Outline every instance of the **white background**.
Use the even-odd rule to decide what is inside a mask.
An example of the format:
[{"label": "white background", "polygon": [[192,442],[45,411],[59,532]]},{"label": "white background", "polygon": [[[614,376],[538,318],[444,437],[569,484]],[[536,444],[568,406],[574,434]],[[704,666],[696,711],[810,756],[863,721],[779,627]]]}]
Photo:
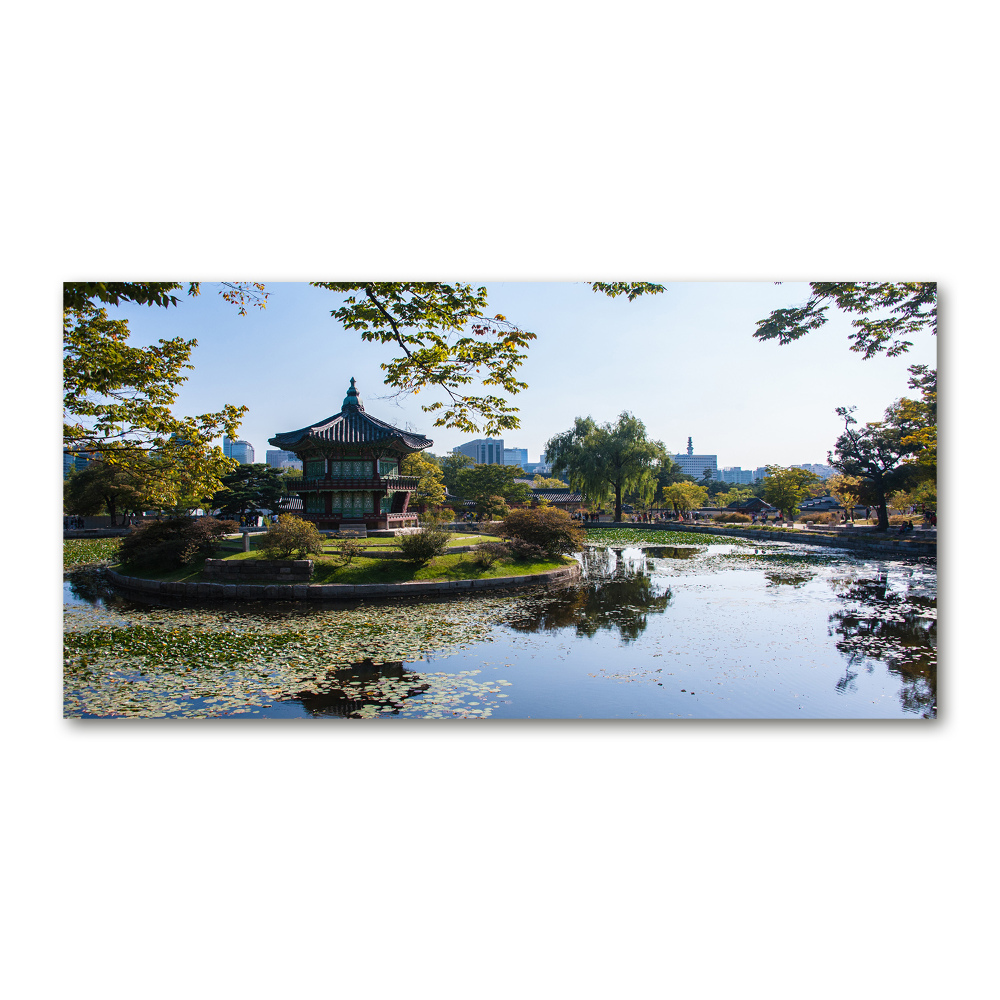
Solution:
[{"label": "white background", "polygon": [[[996,391],[994,13],[976,4],[870,3],[812,9],[799,4],[621,5],[578,3],[295,5],[176,3],[164,10],[121,3],[23,5],[6,14],[4,242],[7,468],[5,595],[6,976],[13,996],[121,997],[430,996],[930,997],[980,995],[995,941],[995,596],[979,560],[993,559],[988,530],[963,520],[970,481],[980,502],[996,481],[983,432]],[[497,278],[934,279],[941,281],[943,638],[940,720],[933,723],[546,723],[377,725],[69,722],[59,718],[59,283],[65,279],[301,278],[321,273],[345,278],[478,274]]]}]

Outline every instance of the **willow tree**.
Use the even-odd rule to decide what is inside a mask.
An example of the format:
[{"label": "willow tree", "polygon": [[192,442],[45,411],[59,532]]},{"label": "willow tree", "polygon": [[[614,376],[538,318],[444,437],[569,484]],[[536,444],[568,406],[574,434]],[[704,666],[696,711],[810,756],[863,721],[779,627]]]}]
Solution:
[{"label": "willow tree", "polygon": [[571,488],[578,490],[592,500],[600,501],[610,495],[614,495],[615,521],[621,521],[622,494],[627,491],[636,493],[645,503],[652,498],[656,490],[658,470],[668,453],[661,442],[649,440],[644,423],[625,410],[615,423],[596,424],[592,418],[576,418],[573,428],[548,440],[545,451],[555,475],[568,477]]}]

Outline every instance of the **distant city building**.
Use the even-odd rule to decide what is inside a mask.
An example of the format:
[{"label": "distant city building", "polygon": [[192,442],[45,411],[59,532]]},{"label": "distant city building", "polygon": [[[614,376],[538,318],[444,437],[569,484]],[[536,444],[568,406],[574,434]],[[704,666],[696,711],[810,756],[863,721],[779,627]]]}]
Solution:
[{"label": "distant city building", "polygon": [[697,479],[703,479],[706,469],[710,469],[710,477],[715,478],[718,471],[717,455],[695,454],[693,448],[692,438],[689,436],[686,454],[674,454],[669,457],[679,466],[682,473],[692,476]]},{"label": "distant city building", "polygon": [[762,480],[768,476],[768,473],[766,467],[757,467],[753,473],[755,482]]},{"label": "distant city building", "polygon": [[800,464],[791,466],[791,468],[800,468],[812,472],[824,480],[836,474],[836,471],[831,466],[824,464]]},{"label": "distant city building", "polygon": [[453,449],[454,453],[467,455],[477,464],[506,464],[504,457],[505,452],[503,439],[486,438],[488,439],[477,439],[463,444]]},{"label": "distant city building", "polygon": [[271,467],[277,469],[296,469],[302,472],[303,468],[303,462],[297,458],[293,452],[282,450],[267,450],[265,454],[266,464]]},{"label": "distant city building", "polygon": [[718,481],[734,484],[745,485],[751,485],[756,477],[753,470],[744,470],[740,467],[726,467],[716,471],[714,478]]},{"label": "distant city building", "polygon": [[526,448],[504,448],[503,452],[504,464],[518,466],[524,468],[527,463],[528,455]]},{"label": "distant city building", "polygon": [[63,463],[63,479],[67,479],[71,471],[81,471],[91,464],[92,459],[85,455],[75,455],[68,452],[64,452]]},{"label": "distant city building", "polygon": [[223,438],[223,451],[225,456],[231,458],[235,459],[241,464],[254,464],[254,451],[253,447],[249,442],[242,440],[233,440],[225,436]]}]

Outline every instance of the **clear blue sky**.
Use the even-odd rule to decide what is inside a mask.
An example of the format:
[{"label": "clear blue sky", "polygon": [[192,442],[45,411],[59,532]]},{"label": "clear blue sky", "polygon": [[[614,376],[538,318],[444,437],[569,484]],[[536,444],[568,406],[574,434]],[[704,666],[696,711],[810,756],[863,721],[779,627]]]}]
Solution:
[{"label": "clear blue sky", "polygon": [[[840,428],[834,407],[855,404],[860,421],[879,419],[888,404],[906,392],[907,366],[916,363],[936,364],[936,342],[928,335],[919,336],[907,356],[866,360],[848,349],[849,319],[833,311],[827,326],[790,346],[754,340],[755,323],[774,308],[804,302],[809,289],[805,283],[741,282],[673,282],[663,279],[667,292],[629,302],[594,293],[586,283],[488,282],[490,308],[537,334],[521,373],[530,387],[513,400],[521,412],[521,428],[503,435],[508,447],[527,447],[530,461],[537,461],[549,437],[570,427],[576,415],[608,422],[627,409],[644,421],[650,435],[672,451],[683,451],[690,434],[696,453],[717,454],[720,465],[753,468],[761,465],[824,462]],[[178,308],[160,309],[130,305],[113,311],[129,319],[135,344],[178,335],[199,341],[191,357],[195,367],[178,398],[175,412],[186,415],[217,410],[224,402],[250,406],[241,431],[263,462],[269,436],[306,425],[338,411],[352,375],[370,412],[400,426],[408,425],[434,439],[433,452],[442,454],[474,436],[432,426],[432,418],[419,409],[427,396],[390,399],[379,365],[391,357],[391,347],[365,343],[329,316],[340,297],[304,283],[268,283],[268,308],[241,316],[217,294],[218,285],[206,283],[199,298],[183,297]]]}]

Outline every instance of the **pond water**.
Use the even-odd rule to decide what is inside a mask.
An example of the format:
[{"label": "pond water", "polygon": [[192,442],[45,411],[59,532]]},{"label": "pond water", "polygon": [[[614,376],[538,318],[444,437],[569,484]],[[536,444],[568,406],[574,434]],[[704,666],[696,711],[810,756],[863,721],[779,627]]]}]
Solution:
[{"label": "pond water", "polygon": [[109,589],[98,573],[75,574],[65,582],[65,716],[74,718],[139,717],[326,718],[933,718],[936,714],[936,572],[934,560],[876,559],[794,543],[716,542],[701,534],[691,546],[592,546],[577,555],[585,572],[581,584],[557,590],[494,594],[441,601],[174,604],[127,598]]}]

